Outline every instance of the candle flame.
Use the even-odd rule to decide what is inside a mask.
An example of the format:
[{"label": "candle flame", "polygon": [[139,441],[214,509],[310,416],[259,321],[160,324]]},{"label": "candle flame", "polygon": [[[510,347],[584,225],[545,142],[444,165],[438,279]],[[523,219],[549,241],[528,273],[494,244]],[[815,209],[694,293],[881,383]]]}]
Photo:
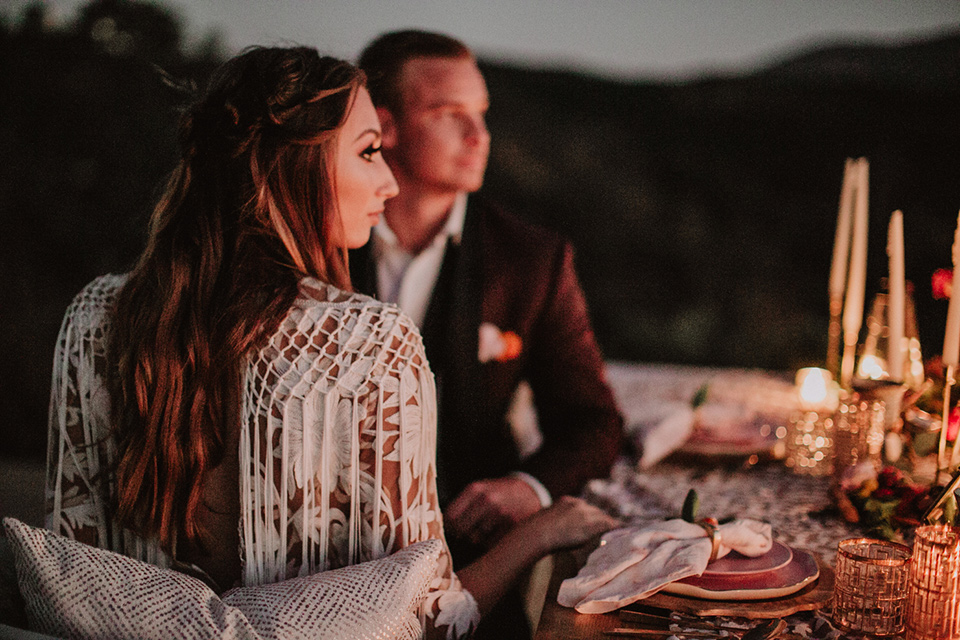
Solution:
[{"label": "candle flame", "polygon": [[864,355],[861,359],[858,368],[859,377],[866,379],[879,380],[886,377],[885,360],[873,355]]},{"label": "candle flame", "polygon": [[828,394],[828,384],[830,377],[829,373],[823,369],[813,368],[806,368],[800,370],[797,375],[797,383],[799,387],[799,395],[802,402],[812,405],[822,404],[826,401]]}]

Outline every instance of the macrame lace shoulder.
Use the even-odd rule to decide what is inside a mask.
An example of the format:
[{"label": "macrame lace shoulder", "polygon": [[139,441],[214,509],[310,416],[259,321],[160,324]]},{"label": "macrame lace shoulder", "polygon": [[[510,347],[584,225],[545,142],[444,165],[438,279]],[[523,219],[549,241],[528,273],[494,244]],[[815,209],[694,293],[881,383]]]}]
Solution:
[{"label": "macrame lace shoulder", "polygon": [[[306,278],[300,283],[300,294],[273,336],[259,351],[249,354],[243,378],[240,436],[241,548],[245,586],[266,583],[382,557],[420,540],[444,537],[435,484],[436,391],[419,334],[413,323],[395,307]],[[125,278],[107,275],[94,281],[77,296],[62,325],[55,358],[48,458],[48,527],[77,539],[167,567],[171,561],[153,544],[115,529],[108,510],[110,483],[106,473],[115,457],[110,439],[105,349],[112,303]],[[469,632],[479,618],[476,604],[457,579],[445,544],[424,610],[429,635],[459,636]]]},{"label": "macrame lace shoulder", "polygon": [[74,539],[166,567],[172,565],[172,559],[153,542],[144,540],[117,526],[111,516],[110,506],[113,487],[110,475],[116,453],[110,435],[110,401],[108,389],[106,352],[111,319],[109,312],[127,277],[120,275],[106,275],[95,279],[78,294],[68,308],[61,326],[55,350],[49,412],[46,496],[46,527]]}]

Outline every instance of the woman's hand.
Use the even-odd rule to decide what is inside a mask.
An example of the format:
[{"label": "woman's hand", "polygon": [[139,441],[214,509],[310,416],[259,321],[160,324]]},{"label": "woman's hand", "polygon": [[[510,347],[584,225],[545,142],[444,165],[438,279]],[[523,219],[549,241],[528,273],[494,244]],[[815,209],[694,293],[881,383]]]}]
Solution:
[{"label": "woman's hand", "polygon": [[581,499],[566,496],[558,499],[551,507],[541,510],[522,520],[479,559],[458,572],[463,585],[475,598],[482,614],[486,613],[511,585],[515,584],[521,572],[543,557],[559,550],[583,545],[607,531],[620,525],[619,521]]},{"label": "woman's hand", "polygon": [[600,509],[581,499],[569,496],[561,496],[551,507],[541,510],[518,524],[518,528],[529,528],[529,538],[539,541],[541,553],[546,555],[562,549],[580,546],[608,531],[621,525],[619,521]]}]

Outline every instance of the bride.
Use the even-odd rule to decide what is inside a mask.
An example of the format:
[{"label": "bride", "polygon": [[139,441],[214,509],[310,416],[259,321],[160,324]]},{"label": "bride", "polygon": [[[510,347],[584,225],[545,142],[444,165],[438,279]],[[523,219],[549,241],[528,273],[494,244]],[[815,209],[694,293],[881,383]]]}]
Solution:
[{"label": "bride", "polygon": [[[435,484],[436,402],[434,382],[416,326],[395,307],[351,292],[346,250],[364,244],[397,184],[380,154],[380,127],[360,70],[307,48],[254,48],[221,65],[204,94],[183,115],[180,127],[181,158],[153,212],[147,248],[130,274],[101,276],[86,287],[68,308],[56,349],[48,463],[47,527],[81,541],[147,561],[199,573],[219,589],[278,581],[382,557],[420,540],[444,537]],[[581,544],[616,524],[609,516],[577,499],[565,499],[524,521],[484,556],[454,575],[448,551],[442,553],[425,607],[429,633],[465,635],[529,565],[557,549]]]}]

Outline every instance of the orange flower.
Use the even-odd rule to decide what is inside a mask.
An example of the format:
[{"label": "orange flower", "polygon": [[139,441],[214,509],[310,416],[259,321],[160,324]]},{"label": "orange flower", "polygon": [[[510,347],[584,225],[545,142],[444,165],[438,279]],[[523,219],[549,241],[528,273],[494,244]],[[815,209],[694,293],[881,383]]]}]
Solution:
[{"label": "orange flower", "polygon": [[522,340],[515,332],[507,331],[502,334],[502,338],[504,343],[504,349],[496,359],[498,362],[505,362],[517,358],[520,354],[522,350]]},{"label": "orange flower", "polygon": [[522,339],[513,331],[502,332],[493,323],[483,323],[480,327],[479,332],[478,359],[482,364],[490,361],[505,362],[515,359],[522,353]]}]

